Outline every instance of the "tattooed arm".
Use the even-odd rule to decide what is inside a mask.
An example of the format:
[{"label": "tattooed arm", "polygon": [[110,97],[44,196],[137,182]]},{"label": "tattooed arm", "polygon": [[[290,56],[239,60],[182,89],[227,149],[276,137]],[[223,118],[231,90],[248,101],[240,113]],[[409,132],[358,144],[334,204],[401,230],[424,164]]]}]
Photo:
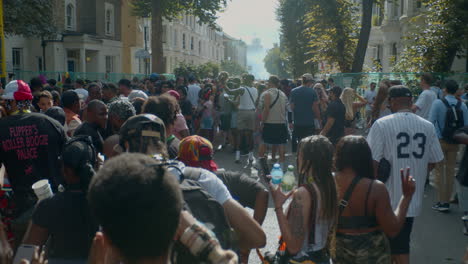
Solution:
[{"label": "tattooed arm", "polygon": [[[289,208],[289,215],[287,218],[282,209],[275,209],[283,240],[286,242],[287,248],[289,253],[293,255],[297,254],[301,249],[308,231],[307,226],[309,222],[310,209],[311,205],[311,199],[310,195],[304,187],[300,187],[293,195],[293,199]],[[277,208],[279,206],[274,206]]]}]

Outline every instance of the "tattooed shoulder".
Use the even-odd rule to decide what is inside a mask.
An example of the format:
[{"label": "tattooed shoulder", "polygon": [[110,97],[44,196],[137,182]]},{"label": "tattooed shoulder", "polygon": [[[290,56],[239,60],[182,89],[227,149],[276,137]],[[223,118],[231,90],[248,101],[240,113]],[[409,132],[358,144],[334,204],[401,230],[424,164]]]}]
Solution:
[{"label": "tattooed shoulder", "polygon": [[289,225],[291,232],[294,237],[303,237],[305,232],[304,223],[303,210],[302,197],[300,194],[295,196],[291,204],[289,219]]}]

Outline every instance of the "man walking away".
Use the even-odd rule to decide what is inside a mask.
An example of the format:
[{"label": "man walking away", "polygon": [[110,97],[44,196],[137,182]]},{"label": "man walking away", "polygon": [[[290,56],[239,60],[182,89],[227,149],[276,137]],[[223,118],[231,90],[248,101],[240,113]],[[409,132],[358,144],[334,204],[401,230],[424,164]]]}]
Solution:
[{"label": "man walking away", "polygon": [[413,106],[412,109],[414,113],[427,120],[428,120],[430,111],[433,103],[437,98],[437,96],[435,92],[431,90],[430,85],[432,82],[432,75],[428,73],[421,75],[421,88],[423,91],[416,102]]},{"label": "man walking away", "polygon": [[263,128],[262,131],[262,136],[263,142],[260,146],[258,155],[260,157],[264,157],[268,146],[274,147],[278,147],[280,157],[279,162],[283,165],[282,168],[284,171],[285,153],[285,147],[288,138],[287,119],[286,115],[287,99],[286,95],[278,89],[280,81],[277,76],[271,76],[268,81],[268,87],[270,88],[261,94],[259,106],[262,111],[262,117],[261,124]]},{"label": "man walking away", "polygon": [[312,74],[304,74],[302,77],[303,85],[292,90],[290,98],[290,107],[293,112],[293,124],[294,122],[293,130],[295,137],[292,143],[292,151],[296,152],[298,142],[299,142],[304,138],[315,134],[315,130],[321,128],[314,125],[317,124],[321,124],[321,119],[319,107],[319,102],[317,94],[313,88],[314,80]]},{"label": "man walking away", "polygon": [[433,125],[426,120],[412,113],[412,95],[410,90],[402,85],[391,87],[389,94],[389,102],[391,110],[394,114],[378,119],[371,128],[367,139],[372,151],[372,154],[376,171],[380,164],[384,162],[390,164],[390,171],[387,179],[383,178],[379,175],[380,180],[384,181],[388,190],[393,210],[397,208],[402,195],[401,180],[400,170],[410,168],[411,173],[416,182],[416,191],[410,204],[405,224],[399,234],[395,237],[389,238],[393,263],[404,264],[409,264],[410,243],[410,239],[413,226],[414,218],[421,213],[424,193],[424,187],[428,173],[428,169],[431,170],[435,164],[443,159],[443,154]]},{"label": "man walking away", "polygon": [[[248,162],[252,164],[254,160],[253,151],[254,146],[253,139],[253,134],[255,127],[256,116],[255,115],[256,107],[256,103],[258,96],[257,88],[256,90],[253,86],[252,88],[255,78],[252,74],[244,74],[242,77],[243,84],[240,88],[231,90],[228,87],[224,90],[229,94],[240,97],[240,101],[238,109],[237,122],[237,128],[240,134],[240,139],[244,139],[247,145],[248,155]],[[240,151],[238,148],[236,151],[236,162],[240,162]]]},{"label": "man walking away", "polygon": [[340,98],[342,91],[341,87],[335,86],[330,90],[329,96],[330,102],[327,109],[326,114],[327,120],[325,125],[323,129],[320,134],[329,138],[329,139],[333,145],[336,145],[340,139],[344,136],[344,126],[346,109]]},{"label": "man walking away", "polygon": [[429,116],[429,121],[433,123],[435,127],[437,135],[440,141],[445,158],[442,162],[438,163],[436,167],[436,182],[438,193],[438,197],[439,201],[433,206],[433,209],[442,212],[446,212],[450,210],[450,204],[449,204],[453,188],[453,181],[455,174],[456,159],[459,148],[458,144],[453,138],[455,131],[467,125],[468,125],[468,111],[467,106],[455,98],[459,85],[453,80],[448,80],[445,84],[447,94],[444,98],[436,100],[433,104]]},{"label": "man walking away", "polygon": [[196,79],[194,76],[190,76],[189,78],[188,93],[188,99],[191,103],[194,110],[197,109],[197,108],[199,104],[199,93],[201,89],[199,85],[196,83]]}]

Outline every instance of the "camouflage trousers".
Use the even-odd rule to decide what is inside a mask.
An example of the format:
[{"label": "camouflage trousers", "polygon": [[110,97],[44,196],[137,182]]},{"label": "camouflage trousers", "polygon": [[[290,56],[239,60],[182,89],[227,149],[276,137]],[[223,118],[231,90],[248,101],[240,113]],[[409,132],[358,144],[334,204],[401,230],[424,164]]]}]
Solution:
[{"label": "camouflage trousers", "polygon": [[336,258],[333,263],[338,264],[391,264],[390,243],[385,235],[381,230],[363,234],[343,234],[337,233],[336,238]]}]

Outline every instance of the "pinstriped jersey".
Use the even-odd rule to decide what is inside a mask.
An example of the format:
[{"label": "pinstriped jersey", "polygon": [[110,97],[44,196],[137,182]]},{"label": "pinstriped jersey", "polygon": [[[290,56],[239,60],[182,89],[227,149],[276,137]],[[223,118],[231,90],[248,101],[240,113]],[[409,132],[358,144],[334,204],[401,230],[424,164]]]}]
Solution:
[{"label": "pinstriped jersey", "polygon": [[391,170],[389,180],[385,183],[389,192],[392,208],[396,209],[403,194],[401,184],[400,169],[411,168],[411,174],[416,181],[416,190],[409,207],[407,217],[414,217],[420,215],[424,191],[424,187],[428,173],[428,165],[431,163],[436,163],[440,161],[444,158],[439,141],[436,135],[434,125],[428,121],[410,112],[400,112],[377,120],[371,128],[367,140],[372,151],[372,156],[375,161],[379,161],[383,158],[387,159],[391,165]]}]

